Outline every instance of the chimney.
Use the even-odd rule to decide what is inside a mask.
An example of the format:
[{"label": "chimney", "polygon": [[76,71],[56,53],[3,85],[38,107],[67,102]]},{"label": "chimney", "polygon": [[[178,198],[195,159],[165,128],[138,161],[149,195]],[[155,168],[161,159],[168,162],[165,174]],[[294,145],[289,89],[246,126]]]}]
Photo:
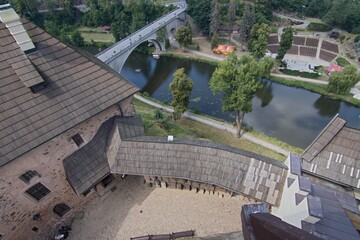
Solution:
[{"label": "chimney", "polygon": [[5,5],[0,5],[0,19],[6,26],[24,53],[25,52],[34,49],[35,49],[35,47],[32,41],[20,21],[20,18],[15,11],[11,8],[10,4],[3,4]]}]

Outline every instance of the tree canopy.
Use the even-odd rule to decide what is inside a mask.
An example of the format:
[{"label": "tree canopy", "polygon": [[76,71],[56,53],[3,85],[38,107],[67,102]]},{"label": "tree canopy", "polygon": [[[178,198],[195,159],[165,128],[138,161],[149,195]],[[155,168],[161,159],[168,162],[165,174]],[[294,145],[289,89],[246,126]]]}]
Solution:
[{"label": "tree canopy", "polygon": [[249,4],[246,4],[244,7],[243,15],[241,19],[240,26],[240,37],[243,42],[247,42],[249,39],[251,30],[253,27],[255,23],[255,14],[253,6]]},{"label": "tree canopy", "polygon": [[278,53],[277,58],[278,60],[282,60],[285,55],[288,49],[289,50],[291,48],[293,39],[293,32],[294,32],[292,28],[290,27],[286,27],[288,28],[285,28],[281,36],[281,40],[280,40]]},{"label": "tree canopy", "polygon": [[182,27],[179,28],[175,36],[175,39],[179,42],[180,46],[185,47],[192,43],[192,33],[190,28],[182,26]]},{"label": "tree canopy", "polygon": [[202,31],[204,35],[208,36],[210,31],[209,29],[210,27],[211,4],[209,4],[209,0],[188,0],[187,2],[188,4],[187,11],[189,15],[193,18],[195,23],[199,26]]},{"label": "tree canopy", "polygon": [[329,79],[329,83],[326,89],[330,92],[338,94],[345,94],[349,92],[351,88],[352,87],[358,82],[360,81],[360,73],[358,73],[357,68],[353,65],[350,65],[346,66],[343,72],[332,72],[330,77]]},{"label": "tree canopy", "polygon": [[219,65],[214,72],[210,80],[210,87],[213,93],[223,92],[222,105],[222,110],[227,111],[236,112],[236,121],[238,129],[237,135],[240,136],[241,127],[245,113],[252,112],[252,105],[251,101],[254,95],[262,86],[258,78],[268,76],[275,62],[270,58],[266,58],[259,62],[258,62],[250,55],[244,55],[239,58],[233,53],[223,61],[219,63]]},{"label": "tree canopy", "polygon": [[251,31],[250,35],[250,39],[248,45],[249,45],[249,49],[257,60],[261,58],[265,55],[267,47],[268,47],[268,39],[271,29],[269,25],[264,23],[260,24],[256,23],[258,24],[255,24]]},{"label": "tree canopy", "polygon": [[180,68],[173,74],[174,78],[172,82],[170,83],[169,88],[173,96],[172,106],[174,107],[174,115],[173,115],[175,120],[179,119],[181,116],[187,109],[189,103],[189,99],[191,95],[191,92],[193,87],[192,80],[186,76],[185,70],[184,68]]}]

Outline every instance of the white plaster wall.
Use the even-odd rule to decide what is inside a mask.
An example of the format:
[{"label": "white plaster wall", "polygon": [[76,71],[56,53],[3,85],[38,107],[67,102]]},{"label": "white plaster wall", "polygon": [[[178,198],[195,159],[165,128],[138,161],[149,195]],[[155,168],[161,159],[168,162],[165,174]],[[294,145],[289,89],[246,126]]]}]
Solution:
[{"label": "white plaster wall", "polygon": [[[78,148],[71,138],[75,134],[79,133],[86,143],[92,139],[101,124],[106,120],[112,116],[120,114],[119,106],[114,105],[108,109],[85,121],[72,128],[60,135],[30,151],[0,168],[0,234],[4,235],[4,239],[8,240],[39,239],[49,236],[50,232],[59,224],[67,219],[71,218],[86,202],[93,198],[97,194],[90,194],[86,197],[82,196],[77,196],[67,181],[62,160],[78,149]],[[52,192],[39,202],[38,202],[24,192],[38,182],[43,184]],[[73,209],[62,218],[53,213],[53,207],[59,203],[65,203]],[[35,170],[42,176],[33,178],[28,184],[19,179],[19,176],[29,170]],[[37,221],[32,220],[32,216],[37,213],[41,213],[42,221]],[[33,227],[39,228],[38,232],[31,231]],[[128,107],[122,106],[129,112]]]},{"label": "white plaster wall", "polygon": [[296,180],[292,184],[288,189],[287,184],[287,179],[284,187],[281,200],[279,207],[272,207],[272,214],[280,218],[284,221],[296,227],[301,228],[301,220],[305,219],[309,216],[308,209],[307,197],[304,198],[299,205],[296,205],[295,194],[299,192],[299,178],[295,175],[291,174],[289,160],[289,156],[285,163],[289,167],[288,176]]}]

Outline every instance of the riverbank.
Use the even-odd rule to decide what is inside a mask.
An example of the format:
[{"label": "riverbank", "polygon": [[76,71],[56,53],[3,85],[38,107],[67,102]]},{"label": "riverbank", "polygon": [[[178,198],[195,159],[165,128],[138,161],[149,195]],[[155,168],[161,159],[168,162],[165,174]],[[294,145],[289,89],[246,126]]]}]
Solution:
[{"label": "riverbank", "polygon": [[[291,146],[276,139],[268,137],[256,132],[242,132],[242,136],[240,139],[235,137],[236,129],[234,126],[225,122],[219,121],[200,115],[189,112],[183,113],[183,119],[178,122],[173,122],[172,124],[177,124],[188,127],[187,129],[177,130],[173,131],[177,137],[198,138],[218,142],[236,147],[280,160],[284,161],[290,152],[301,154],[303,150],[302,149]],[[150,108],[143,105],[138,102],[134,102],[135,107],[140,114],[143,115],[145,128],[147,128],[150,124],[154,125],[154,122],[149,123],[147,122],[148,118],[153,116],[155,108],[160,109],[169,113],[173,112],[172,108],[136,94],[135,99],[151,106],[154,108]],[[166,136],[170,131],[164,131],[164,126],[159,125],[157,129],[148,129],[146,134],[158,136],[161,135]],[[210,126],[206,128],[204,125]]]},{"label": "riverbank", "polygon": [[[269,79],[272,81],[280,83],[288,86],[302,88],[328,97],[336,100],[340,100],[351,104],[355,106],[360,107],[360,100],[353,98],[352,94],[342,95],[330,93],[327,91],[326,87],[328,83],[327,81],[306,78],[300,77],[296,77],[284,74],[276,73],[271,73]],[[215,56],[215,54],[199,51],[188,49],[187,48],[185,53],[178,49],[178,50],[173,51],[161,54],[166,57],[170,57],[182,59],[187,59],[195,61],[207,63],[216,66],[221,61],[225,59],[225,57],[221,57]]]}]

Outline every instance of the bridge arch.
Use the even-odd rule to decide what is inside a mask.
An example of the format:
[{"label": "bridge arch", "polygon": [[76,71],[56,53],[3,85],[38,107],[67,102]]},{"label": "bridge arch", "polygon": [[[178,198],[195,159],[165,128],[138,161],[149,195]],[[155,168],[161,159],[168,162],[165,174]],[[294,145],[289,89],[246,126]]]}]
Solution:
[{"label": "bridge arch", "polygon": [[131,53],[137,46],[146,41],[150,41],[153,42],[158,51],[165,50],[164,45],[156,40],[158,30],[164,27],[166,28],[168,34],[171,29],[177,29],[181,26],[185,24],[185,16],[186,4],[180,4],[177,8],[165,15],[159,18],[153,22],[138,30],[127,37],[123,39],[96,55],[96,57],[105,63],[118,72],[120,72],[126,60]]},{"label": "bridge arch", "polygon": [[145,42],[149,42],[153,43],[156,49],[156,52],[165,51],[165,49],[164,44],[156,40],[156,35],[145,39],[141,39],[141,41],[136,41],[136,40],[131,42],[131,47],[124,51],[116,52],[116,50],[114,50],[112,59],[108,62],[107,63],[111,68],[120,73],[121,70],[127,59],[134,50],[140,45]]}]

